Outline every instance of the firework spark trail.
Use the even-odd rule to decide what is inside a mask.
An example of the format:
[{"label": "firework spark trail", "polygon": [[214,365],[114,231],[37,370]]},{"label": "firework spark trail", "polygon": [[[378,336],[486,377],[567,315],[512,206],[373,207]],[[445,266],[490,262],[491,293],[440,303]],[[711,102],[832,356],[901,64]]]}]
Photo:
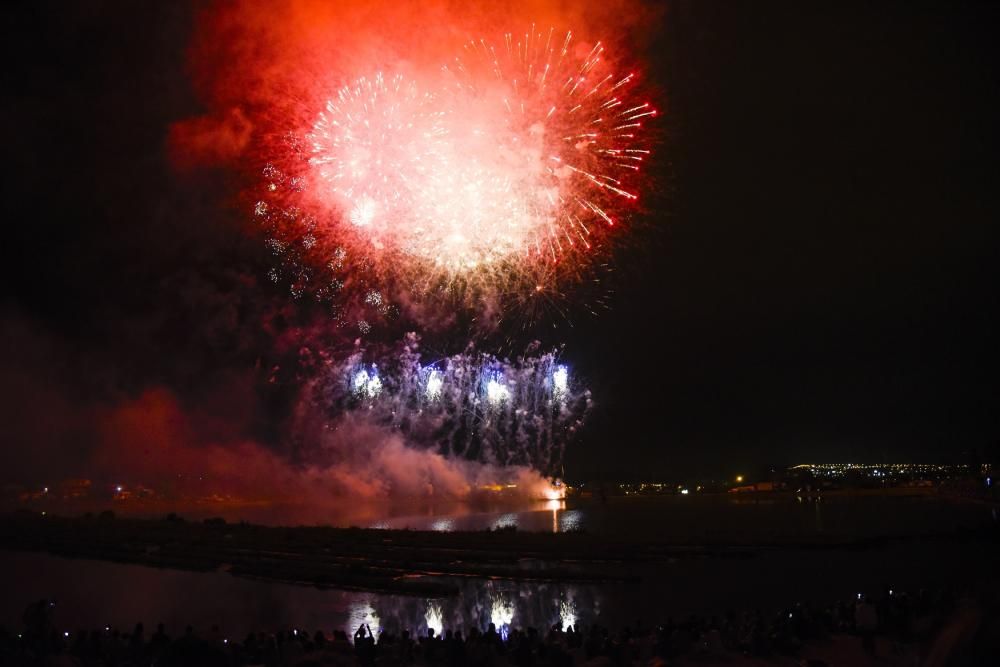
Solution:
[{"label": "firework spark trail", "polygon": [[[602,43],[584,46],[570,33],[537,30],[533,24],[528,32],[493,43],[483,38],[467,43],[460,55],[429,71],[374,72],[339,88],[319,106],[293,114],[279,139],[265,143],[272,150],[251,204],[278,262],[271,278],[290,282],[293,298],[309,294],[332,305],[335,320],[367,338],[375,321],[385,324],[403,312],[420,327],[452,327],[461,316],[490,323],[510,316],[509,310],[560,309],[575,291],[562,289],[605,263],[608,247],[637,203],[650,148],[641,130],[658,112],[636,96],[638,76],[633,73],[615,73]],[[495,466],[528,466],[547,475],[559,475],[564,453],[591,408],[590,396],[553,354],[533,348],[513,361],[470,350],[431,362],[421,357],[416,336],[408,336],[394,355],[360,351],[339,362],[334,354],[322,375],[311,383],[310,400],[328,417],[330,428],[353,418],[401,436],[407,447],[422,453]],[[528,316],[521,329],[536,321]]]},{"label": "firework spark trail", "polygon": [[[512,192],[524,203],[507,217],[523,227],[521,239],[525,252],[556,261],[574,251],[588,251],[602,235],[603,225],[614,226],[617,214],[637,199],[638,172],[649,151],[639,136],[644,119],[657,115],[649,103],[629,104],[627,94],[635,82],[635,74],[615,75],[603,60],[604,48],[599,42],[584,55],[575,48],[571,31],[560,40],[552,28],[543,34],[532,27],[521,39],[508,33],[501,48],[483,39],[468,42],[464,55],[443,69],[451,76],[451,88],[459,105],[479,102],[485,106],[482,117],[501,121],[487,131],[476,128],[491,143],[473,156],[494,155],[505,159],[497,171],[510,175]],[[499,118],[487,111],[502,108]],[[473,146],[474,135],[461,143]]]},{"label": "firework spark trail", "polygon": [[440,156],[446,129],[441,123],[442,112],[433,111],[434,96],[419,91],[415,83],[397,75],[387,81],[380,72],[371,80],[362,78],[353,85],[342,88],[334,99],[329,100],[308,136],[311,146],[309,162],[317,171],[320,182],[319,189],[336,196],[335,202],[344,208],[347,220],[379,246],[381,238],[393,234],[395,222],[411,216],[420,185],[431,172],[444,168]]},{"label": "firework spark trail", "polygon": [[397,356],[379,364],[366,361],[362,351],[335,365],[318,389],[316,400],[337,415],[356,412],[403,435],[414,446],[436,450],[445,455],[504,466],[525,465],[549,474],[559,474],[566,445],[572,440],[591,407],[590,392],[574,383],[567,368],[554,352],[540,353],[532,347],[514,362],[472,351],[427,363],[419,353],[419,339],[411,333]]},{"label": "firework spark trail", "polygon": [[352,268],[367,264],[369,276],[354,283],[366,288],[402,290],[419,299],[458,287],[474,302],[487,298],[518,300],[531,291],[553,290],[595,259],[619,220],[634,207],[642,181],[641,168],[651,152],[641,133],[643,123],[657,114],[649,103],[629,101],[636,74],[613,74],[601,42],[589,48],[577,44],[571,32],[556,38],[554,30],[539,33],[534,26],[521,39],[509,34],[499,46],[482,39],[468,43],[461,56],[443,66],[438,74],[418,80],[379,73],[341,88],[305,128],[292,128],[269,165],[253,210],[272,236],[271,244],[296,297],[311,290],[321,298],[337,293],[342,298],[350,278],[332,276],[332,253],[349,254]]}]

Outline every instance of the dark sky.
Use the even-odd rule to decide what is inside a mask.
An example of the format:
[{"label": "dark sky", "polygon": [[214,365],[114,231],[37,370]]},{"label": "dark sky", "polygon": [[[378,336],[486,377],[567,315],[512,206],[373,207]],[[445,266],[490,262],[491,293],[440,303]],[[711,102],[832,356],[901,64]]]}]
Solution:
[{"label": "dark sky", "polygon": [[[673,2],[645,55],[664,94],[664,144],[658,152],[659,190],[615,264],[611,310],[597,319],[582,318],[565,338],[567,358],[591,381],[598,404],[590,429],[568,457],[570,474],[639,477],[742,471],[767,463],[856,459],[956,459],[1000,442],[997,336],[998,239],[995,176],[997,77],[993,34],[999,14],[993,3],[835,3]],[[182,3],[93,2],[72,6],[40,2],[4,10],[4,255],[0,321],[9,363],[2,386],[8,430],[0,459],[7,467],[32,456],[37,438],[51,438],[68,456],[89,436],[74,406],[166,385],[190,403],[251,375],[268,337],[258,331],[261,314],[282,306],[285,297],[262,278],[269,264],[260,242],[243,234],[238,212],[225,201],[231,185],[224,170],[178,177],[165,159],[168,124],[200,111],[184,67],[193,18]],[[267,431],[267,410],[246,428]],[[220,414],[246,406],[218,404]]]},{"label": "dark sky", "polygon": [[762,461],[951,458],[1000,440],[997,379],[998,242],[995,164],[997,87],[995,48],[987,26],[996,24],[997,8],[989,4],[852,3],[684,2],[673,5],[661,40],[659,65],[669,101],[671,182],[652,257],[630,271],[631,282],[617,300],[614,314],[597,325],[601,362],[619,368],[599,433],[628,423],[629,437],[616,449],[617,469],[744,469]]}]

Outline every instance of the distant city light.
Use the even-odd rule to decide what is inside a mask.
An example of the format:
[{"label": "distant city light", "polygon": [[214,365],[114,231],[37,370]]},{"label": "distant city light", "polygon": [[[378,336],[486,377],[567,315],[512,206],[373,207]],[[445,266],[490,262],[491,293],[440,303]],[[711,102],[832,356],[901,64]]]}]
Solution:
[{"label": "distant city light", "polygon": [[814,464],[801,464],[793,466],[789,470],[806,470],[814,476],[823,477],[843,477],[849,474],[880,478],[895,477],[904,475],[915,476],[936,476],[953,474],[963,471],[968,471],[969,467],[965,465],[930,464],[912,463],[878,464],[836,463]]},{"label": "distant city light", "polygon": [[743,476],[741,475],[737,475],[735,479],[736,482],[739,483],[743,482]]}]

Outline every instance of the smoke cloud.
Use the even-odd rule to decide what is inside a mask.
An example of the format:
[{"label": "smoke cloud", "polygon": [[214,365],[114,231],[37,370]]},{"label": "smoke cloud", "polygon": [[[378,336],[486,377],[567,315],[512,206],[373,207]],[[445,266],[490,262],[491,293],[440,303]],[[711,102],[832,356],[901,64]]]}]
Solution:
[{"label": "smoke cloud", "polygon": [[[173,493],[248,502],[259,501],[331,507],[343,500],[386,500],[394,498],[433,498],[445,500],[468,500],[482,484],[515,483],[529,496],[540,497],[545,480],[525,467],[506,469],[468,461],[450,459],[433,452],[409,448],[400,436],[352,414],[333,422],[323,422],[320,433],[309,433],[310,446],[305,460],[298,462],[252,440],[224,437],[214,427],[212,415],[185,412],[174,395],[162,388],[154,388],[127,402],[104,412],[98,417],[101,439],[92,461],[98,468],[123,478],[163,484]],[[302,435],[308,427],[302,424],[295,431]],[[311,416],[301,415],[300,420],[308,421]]]},{"label": "smoke cloud", "polygon": [[265,0],[261,2],[215,3],[199,13],[188,56],[190,75],[207,113],[176,123],[171,133],[172,152],[180,164],[209,164],[213,157],[221,164],[254,151],[254,140],[246,141],[250,126],[259,133],[274,127],[298,125],[289,115],[314,114],[328,95],[350,81],[382,71],[397,73],[413,79],[436,75],[442,64],[451,61],[462,44],[473,38],[525,32],[533,25],[571,31],[585,45],[599,40],[614,47],[644,41],[663,19],[664,8],[634,1],[591,2],[553,2],[527,1],[481,6],[456,0],[413,3],[380,2],[344,3],[319,0]]},{"label": "smoke cloud", "polygon": [[[88,122],[103,128],[106,108],[141,108],[140,100],[155,90],[161,131],[152,150],[144,133],[112,132],[107,137],[128,160],[101,162],[91,178],[70,179],[65,202],[101,192],[101,230],[75,232],[82,239],[105,235],[51,258],[82,275],[91,268],[80,256],[113,267],[78,292],[89,317],[86,332],[75,331],[72,312],[49,327],[14,309],[4,313],[0,335],[6,349],[17,350],[1,380],[8,446],[1,449],[4,478],[32,486],[75,476],[92,478],[95,483],[148,487],[159,496],[342,505],[345,499],[434,498],[468,500],[485,484],[515,484],[526,496],[539,497],[547,482],[526,466],[500,466],[445,456],[409,441],[397,431],[354,410],[332,415],[304,398],[305,387],[317,374],[307,350],[344,346],[344,336],[322,308],[289,299],[267,283],[265,250],[243,222],[249,210],[235,194],[278,128],[301,126],[301,113],[312,119],[319,101],[348,81],[385,69],[418,79],[436,72],[469,38],[528,30],[532,23],[570,31],[584,44],[600,39],[613,51],[626,40],[640,40],[656,27],[662,10],[634,2],[522,2],[478,9],[458,0],[421,3],[353,3],[271,0],[211,3],[196,10],[187,45],[176,53],[195,99],[177,102],[179,85],[167,70],[124,105],[109,91]],[[187,24],[183,10],[162,9],[167,48],[174,48]],[[456,319],[426,315],[428,334],[447,336]],[[158,71],[167,55],[156,51],[137,71]],[[496,303],[485,303],[481,321],[499,320]],[[50,106],[60,110],[75,98],[68,94]],[[131,15],[126,13],[109,30],[123,30]],[[78,17],[99,27],[107,16]],[[137,87],[148,77],[136,74]]]},{"label": "smoke cloud", "polygon": [[[271,506],[301,515],[301,508],[309,507],[308,517],[324,516],[335,519],[360,501],[388,502],[405,498],[465,502],[480,498],[482,485],[516,484],[519,497],[540,498],[548,484],[540,474],[525,466],[499,466],[453,458],[410,446],[398,432],[370,421],[361,410],[332,418],[305,398],[294,398],[289,415],[271,414],[282,436],[263,441],[257,421],[265,407],[253,375],[219,375],[191,401],[164,385],[149,386],[132,396],[116,392],[94,395],[95,384],[71,380],[81,366],[89,366],[94,360],[70,360],[63,343],[26,325],[22,319],[3,321],[3,340],[22,351],[0,388],[11,400],[5,402],[3,418],[11,447],[2,449],[5,480],[26,480],[36,485],[56,485],[65,477],[83,477],[94,481],[93,496],[106,499],[118,484],[130,492],[148,493],[150,502],[138,508],[161,507],[196,508],[201,512],[238,512],[240,507]],[[281,521],[287,514],[270,514]]]}]

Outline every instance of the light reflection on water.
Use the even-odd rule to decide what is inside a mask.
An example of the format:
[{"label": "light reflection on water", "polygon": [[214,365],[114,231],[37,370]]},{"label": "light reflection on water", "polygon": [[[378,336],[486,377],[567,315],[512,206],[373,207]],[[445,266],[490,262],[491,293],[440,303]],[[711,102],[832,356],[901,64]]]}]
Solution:
[{"label": "light reflection on water", "polygon": [[361,596],[361,598],[353,602],[350,606],[347,627],[345,631],[350,634],[361,626],[369,626],[375,633],[380,626],[380,618],[376,610],[372,605],[373,601],[378,599],[373,597]]},{"label": "light reflection on water", "polygon": [[580,530],[582,527],[582,513],[578,510],[569,510],[561,513],[559,526],[562,532]]},{"label": "light reflection on water", "polygon": [[360,625],[369,626],[376,636],[383,632],[425,634],[430,626],[437,633],[449,629],[467,631],[474,627],[483,630],[492,622],[500,629],[504,626],[545,628],[577,618],[582,623],[595,622],[606,592],[599,586],[540,582],[463,579],[454,582],[458,594],[438,599],[314,588],[238,578],[222,572],[190,572],[37,554],[0,551],[0,623],[0,627],[18,628],[26,605],[43,597],[58,599],[55,622],[72,630],[107,624],[126,630],[141,620],[149,626],[162,621],[174,635],[190,624],[199,632],[215,625],[234,637],[255,630],[274,631],[295,628],[306,632],[342,630],[352,637]]},{"label": "light reflection on water", "polygon": [[564,628],[570,626],[575,626],[577,623],[577,616],[576,605],[572,598],[570,598],[560,603],[560,622]]},{"label": "light reflection on water", "polygon": [[426,626],[428,630],[433,630],[439,637],[442,633],[444,626],[440,604],[434,600],[427,603],[427,610],[424,616]]},{"label": "light reflection on water", "polygon": [[365,596],[351,604],[347,628],[352,634],[362,622],[368,624],[376,635],[387,632],[398,634],[404,630],[423,635],[431,628],[439,635],[446,629],[461,630],[466,634],[473,626],[482,630],[492,623],[501,634],[513,627],[535,627],[544,630],[556,625],[562,627],[579,622],[595,622],[600,605],[600,595],[596,587],[550,583],[521,583],[497,581],[467,581],[461,584],[457,596],[440,599],[426,599],[381,595]]},{"label": "light reflection on water", "polygon": [[[680,558],[633,565],[639,583],[565,584],[537,581],[454,579],[457,595],[439,600],[302,587],[239,578],[223,573],[197,573],[35,554],[0,552],[0,625],[18,628],[26,604],[44,597],[58,598],[58,623],[89,628],[95,619],[127,629],[139,620],[151,624],[162,620],[176,633],[189,622],[199,630],[218,623],[228,633],[288,628],[343,629],[352,635],[361,623],[393,632],[480,628],[497,621],[543,629],[558,623],[622,623],[634,618],[659,619],[666,614],[717,613],[734,605],[786,605],[805,598],[826,602],[889,584],[901,589],[934,588],[935,582],[976,581],[995,570],[998,544],[934,539],[917,545],[910,537],[868,549],[765,549],[746,558]],[[790,536],[936,535],[999,525],[995,508],[943,502],[935,499],[825,498],[821,502],[773,501],[766,503],[673,497],[662,499],[612,499],[607,505],[570,500],[474,513],[428,514],[408,518],[372,520],[382,527],[446,530],[483,530],[498,526],[516,526],[518,531],[582,530],[612,538],[641,535],[734,540]],[[548,563],[523,563],[524,567],[548,567]]]},{"label": "light reflection on water", "polygon": [[825,497],[735,498],[721,495],[614,498],[605,503],[583,499],[530,501],[517,505],[472,510],[466,507],[455,510],[438,508],[426,513],[381,517],[363,525],[374,528],[451,531],[474,531],[506,529],[534,532],[559,532],[580,531],[609,536],[633,538],[637,536],[657,535],[666,538],[753,541],[774,536],[806,537],[817,536],[856,538],[922,534],[953,530],[957,527],[976,529],[985,523],[998,524],[989,509],[981,506],[949,503],[933,497]]},{"label": "light reflection on water", "polygon": [[[368,622],[377,635],[386,631],[397,635],[404,630],[424,634],[431,628],[438,634],[447,629],[461,629],[465,634],[473,627],[484,629],[492,623],[503,636],[513,627],[535,627],[543,630],[556,626],[563,628],[580,622],[589,624],[598,621],[603,595],[601,586],[550,582],[520,582],[501,580],[481,581],[467,579],[456,582],[458,592],[456,596],[439,599],[425,599],[386,595],[365,595],[351,607],[350,622],[354,630],[360,622]],[[511,517],[500,517],[500,522]]]},{"label": "light reflection on water", "polygon": [[[230,522],[245,521],[267,525],[321,525],[444,531],[481,531],[507,527],[519,531],[542,532],[584,531],[611,537],[631,538],[656,534],[666,539],[755,541],[773,536],[881,537],[953,530],[958,527],[975,529],[985,521],[997,526],[998,520],[986,506],[947,502],[935,497],[825,496],[794,496],[734,497],[730,494],[696,495],[683,496],[611,497],[605,500],[574,497],[562,500],[536,500],[497,497],[457,503],[430,498],[393,503],[346,503],[336,508],[279,504],[266,506],[229,508],[207,507],[177,512],[191,521],[220,515]],[[134,512],[115,506],[114,513],[159,519],[166,513]],[[63,507],[58,513],[71,516],[82,514],[85,507]]]},{"label": "light reflection on water", "polygon": [[551,532],[555,533],[579,530],[583,524],[583,512],[578,509],[567,510],[567,500],[559,499],[531,503],[528,507],[514,508],[510,511],[484,512],[466,512],[451,516],[433,516],[415,515],[384,519],[371,523],[367,527],[382,529],[408,529],[447,532],[462,530],[493,530],[512,529],[536,532]]}]

